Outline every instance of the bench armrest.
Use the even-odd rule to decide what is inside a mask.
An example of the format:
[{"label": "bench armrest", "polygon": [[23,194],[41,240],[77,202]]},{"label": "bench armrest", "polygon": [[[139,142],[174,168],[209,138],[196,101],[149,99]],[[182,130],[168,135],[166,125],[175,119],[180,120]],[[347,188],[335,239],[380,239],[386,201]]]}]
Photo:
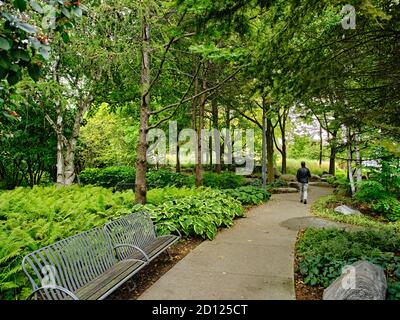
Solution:
[{"label": "bench armrest", "polygon": [[[128,244],[116,244],[113,249],[116,250],[116,249],[126,247],[134,249],[140,252],[144,257],[146,261],[136,259],[139,261],[146,262],[144,263],[149,263],[150,260],[147,254],[140,248],[134,245]],[[129,259],[132,260],[136,260],[134,259]]]},{"label": "bench armrest", "polygon": [[31,300],[32,297],[39,292],[45,290],[52,290],[59,291],[67,295],[73,299],[74,300],[80,300],[76,295],[67,289],[59,286],[53,285],[49,286],[46,286],[39,288],[35,290],[30,294],[26,300]]},{"label": "bench armrest", "polygon": [[157,231],[157,227],[162,226],[160,225],[165,225],[170,227],[175,230],[178,234],[179,239],[183,238],[182,237],[182,235],[180,231],[173,225],[172,224],[163,222],[164,223],[159,223],[154,226],[155,230],[156,233]]}]

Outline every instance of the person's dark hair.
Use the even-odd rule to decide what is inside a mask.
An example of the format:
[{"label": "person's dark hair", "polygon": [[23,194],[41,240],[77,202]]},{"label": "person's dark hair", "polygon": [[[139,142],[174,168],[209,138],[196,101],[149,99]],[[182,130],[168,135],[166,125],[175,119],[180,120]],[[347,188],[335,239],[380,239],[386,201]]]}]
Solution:
[{"label": "person's dark hair", "polygon": [[304,167],[306,166],[306,164],[303,160],[303,162],[301,162],[301,166]]}]

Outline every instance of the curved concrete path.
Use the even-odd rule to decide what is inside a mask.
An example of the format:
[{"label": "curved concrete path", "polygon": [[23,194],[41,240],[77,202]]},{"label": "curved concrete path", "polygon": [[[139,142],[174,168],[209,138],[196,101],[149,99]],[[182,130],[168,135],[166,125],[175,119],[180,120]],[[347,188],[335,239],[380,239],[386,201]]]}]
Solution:
[{"label": "curved concrete path", "polygon": [[[273,196],[271,200],[266,204],[248,211],[246,218],[237,220],[232,228],[220,231],[214,241],[205,241],[179,262],[138,298],[144,300],[240,300],[244,299],[265,300],[290,300],[295,299],[294,281],[294,247],[297,235],[297,228],[293,227],[299,218],[309,216],[309,206],[300,203],[298,194],[281,194]],[[310,204],[321,196],[331,193],[331,188],[311,187],[309,198]]]}]

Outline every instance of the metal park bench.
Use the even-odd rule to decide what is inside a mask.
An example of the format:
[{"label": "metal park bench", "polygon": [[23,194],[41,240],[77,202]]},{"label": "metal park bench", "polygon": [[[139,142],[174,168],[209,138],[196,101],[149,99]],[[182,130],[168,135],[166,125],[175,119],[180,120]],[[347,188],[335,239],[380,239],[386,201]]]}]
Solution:
[{"label": "metal park bench", "polygon": [[[134,214],[120,218],[105,225],[105,230],[110,236],[114,247],[117,248],[118,256],[121,259],[144,259],[148,262],[150,262],[162,253],[167,251],[169,247],[181,238],[181,234],[178,229],[171,225],[163,223],[154,225],[148,213],[142,212],[138,214]],[[157,236],[157,228],[162,225],[167,225],[174,229],[177,233],[177,235],[165,235]]]},{"label": "metal park bench", "polygon": [[73,236],[28,254],[22,261],[22,267],[24,272],[30,280],[33,290],[28,299],[35,297],[45,300],[101,300],[107,297],[139,271],[158,255],[180,239],[180,235],[156,236],[156,228],[149,217],[145,214],[135,214],[127,217],[121,218],[108,224],[103,228],[99,228]]}]

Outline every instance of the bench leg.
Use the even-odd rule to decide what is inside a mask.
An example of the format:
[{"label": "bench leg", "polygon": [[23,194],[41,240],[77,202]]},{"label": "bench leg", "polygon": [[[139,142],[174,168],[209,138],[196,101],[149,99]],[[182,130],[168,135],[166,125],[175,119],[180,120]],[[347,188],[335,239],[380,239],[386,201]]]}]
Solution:
[{"label": "bench leg", "polygon": [[133,278],[132,278],[128,280],[127,283],[128,291],[131,293],[136,290],[137,286],[137,285]]},{"label": "bench leg", "polygon": [[172,256],[169,251],[169,249],[168,249],[164,251],[166,258],[167,261],[172,260]]}]

